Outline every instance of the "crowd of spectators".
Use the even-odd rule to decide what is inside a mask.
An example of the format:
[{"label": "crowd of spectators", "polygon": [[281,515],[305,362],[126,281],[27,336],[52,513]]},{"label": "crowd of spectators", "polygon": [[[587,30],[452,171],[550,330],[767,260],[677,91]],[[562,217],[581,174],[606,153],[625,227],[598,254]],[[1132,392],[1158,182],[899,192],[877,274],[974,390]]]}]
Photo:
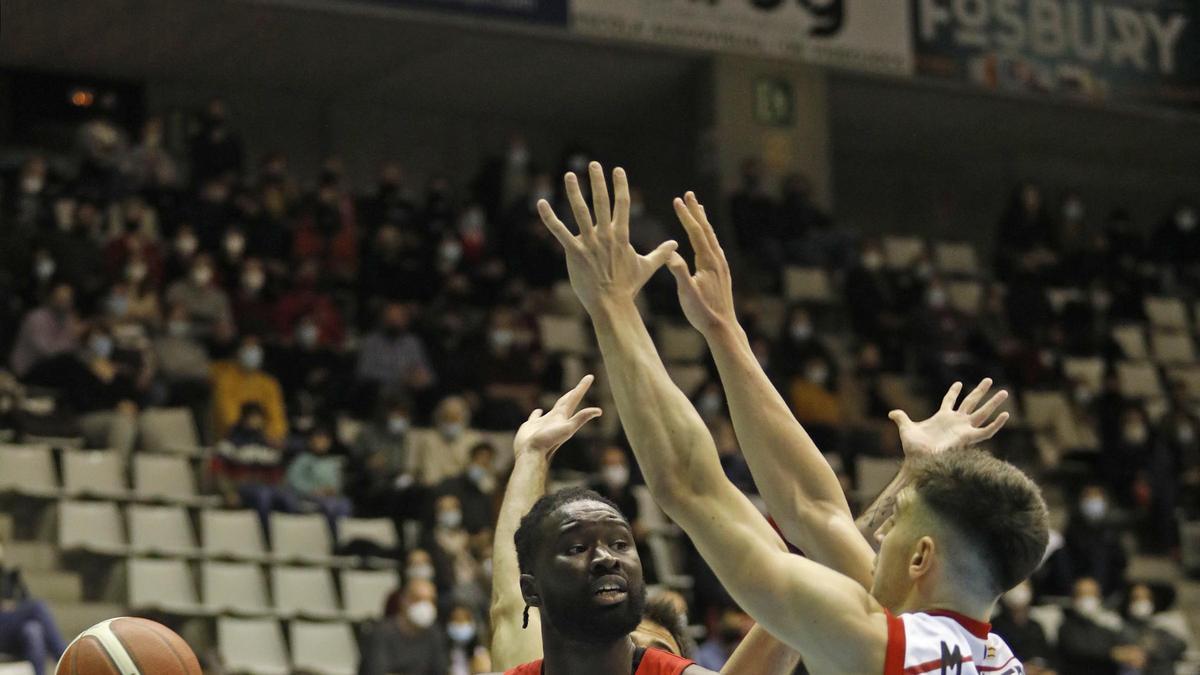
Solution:
[{"label": "crowd of spectators", "polygon": [[[433,176],[417,185],[395,161],[381,166],[374,187],[355,192],[338,157],[327,157],[314,181],[294,174],[282,152],[251,161],[223,102],[214,98],[197,118],[187,142],[166,148],[161,120],[149,118],[135,137],[103,112],[81,128],[74,157],[29,156],[4,183],[0,211],[0,345],[17,388],[54,395],[53,412],[0,415],[6,434],[81,435],[88,447],[137,452],[139,412],[156,406],[187,407],[211,453],[207,476],[226,506],[257,509],[266,529],[271,511],[321,512],[333,528],[347,515],[392,518],[402,534],[412,520],[422,527],[396,551],[405,585],[387,600],[386,619],[364,635],[363,673],[471,673],[484,668],[492,528],[507,469],[482,431],[514,431],[545,394],[564,387],[564,358],[543,347],[537,319],[554,305],[553,286],[566,278],[565,264],[533,208],[539,199],[560,200],[557,175],[584,167],[585,152],[567,151],[558,166],[535,166],[525,140],[516,136],[474,176]],[[1088,391],[1066,378],[1061,363],[1068,356],[1100,356],[1110,364],[1123,357],[1108,330],[1120,321],[1143,320],[1141,299],[1151,293],[1193,296],[1200,288],[1200,235],[1194,206],[1181,202],[1149,238],[1120,210],[1097,222],[1074,193],[1066,193],[1056,214],[1036,185],[1021,185],[1000,222],[994,274],[984,274],[983,312],[970,317],[948,302],[946,283],[927,254],[901,269],[886,265],[882,241],[847,232],[814,203],[803,176],[787,176],[777,192],[767,189],[759,162],[750,160],[729,203],[729,231],[758,264],[739,288],[748,330],[761,363],[821,447],[844,458],[843,478],[852,489],[856,455],[897,453],[894,435],[880,422],[898,402],[883,382],[897,376],[910,380],[918,397],[954,382],[993,376],[1016,391],[1058,389],[1069,392],[1077,413],[1095,424],[1100,444],[1082,457],[1081,470],[1062,478],[1062,457],[1038,455],[1034,468],[1078,497],[1063,535],[1039,577],[1006,596],[1003,627],[1032,652],[1047,642],[1026,611],[1035,597],[1074,597],[1056,653],[1046,647],[1043,668],[1069,673],[1141,663],[1142,672],[1177,645],[1149,621],[1164,596],[1126,578],[1125,534],[1138,530],[1144,551],[1178,554],[1177,513],[1200,516],[1200,426],[1186,392],[1177,387],[1161,417],[1122,395],[1111,375],[1102,391]],[[709,624],[712,637],[699,652],[705,665],[719,669],[747,625],[695,555],[694,620]],[[596,489],[622,507],[644,539],[633,487],[639,476],[619,438],[599,438],[576,461]],[[775,331],[757,310],[762,296],[777,296],[779,272],[787,265],[820,266],[835,280],[836,302],[792,305]],[[691,395],[712,429],[728,476],[747,493],[755,489],[725,411],[712,367]],[[671,235],[635,193],[631,213],[635,243],[645,248]],[[1048,287],[1078,289],[1078,299],[1056,308],[1045,299]],[[343,434],[343,419],[358,420],[354,434]]]}]

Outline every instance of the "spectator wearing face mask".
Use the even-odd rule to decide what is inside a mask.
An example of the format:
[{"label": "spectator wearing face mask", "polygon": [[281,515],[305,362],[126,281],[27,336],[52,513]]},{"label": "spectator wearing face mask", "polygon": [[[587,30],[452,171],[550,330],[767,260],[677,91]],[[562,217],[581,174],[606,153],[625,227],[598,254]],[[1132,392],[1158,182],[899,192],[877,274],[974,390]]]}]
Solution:
[{"label": "spectator wearing face mask", "polygon": [[[164,389],[165,403],[170,406],[182,406],[191,409],[194,420],[201,421],[208,419],[209,406],[211,399],[211,360],[203,344],[194,336],[186,308],[180,305],[169,307],[164,324],[153,337],[152,348],[157,366],[159,386]],[[200,423],[202,439],[206,441],[207,425]]]},{"label": "spectator wearing face mask", "polygon": [[366,336],[361,343],[356,371],[356,380],[362,390],[360,397],[368,410],[372,407],[377,396],[388,391],[422,392],[435,383],[436,378],[422,338],[411,330],[411,309],[400,302],[389,302],[382,311],[378,328]]},{"label": "spectator wearing face mask", "polygon": [[472,389],[483,390],[484,396],[479,423],[480,428],[499,430],[516,428],[523,422],[529,410],[536,406],[536,400],[541,390],[540,360],[530,346],[530,332],[527,326],[522,325],[516,312],[508,307],[498,307],[491,314],[483,340],[484,344],[472,350],[478,360],[474,363]]},{"label": "spectator wearing face mask", "polygon": [[1126,631],[1137,646],[1145,652],[1147,660],[1139,675],[1173,675],[1177,672],[1176,665],[1182,658],[1187,649],[1187,643],[1183,636],[1178,635],[1162,621],[1158,613],[1155,593],[1149,585],[1139,583],[1131,586],[1125,596],[1122,614],[1125,621]]},{"label": "spectator wearing face mask", "polygon": [[414,477],[421,486],[434,487],[446,479],[465,471],[471,449],[483,441],[482,435],[471,427],[471,412],[466,400],[462,397],[452,396],[441,401],[435,409],[433,417],[435,428],[416,439],[413,446],[413,463]]},{"label": "spectator wearing face mask", "polygon": [[232,324],[232,313],[228,295],[215,281],[213,265],[209,256],[201,254],[195,258],[187,277],[172,284],[167,289],[166,300],[169,305],[181,305],[187,310],[188,316],[196,335],[205,339],[218,334],[220,326]]},{"label": "spectator wearing face mask", "polygon": [[490,672],[491,668],[491,661],[489,653],[479,629],[479,622],[473,610],[467,605],[456,603],[451,607],[445,629],[445,634],[450,648],[448,675],[473,675]]},{"label": "spectator wearing face mask", "polygon": [[327,342],[323,337],[321,326],[317,315],[304,315],[295,322],[291,333],[274,349],[268,352],[268,369],[277,374],[287,397],[286,405],[293,415],[331,417],[352,385],[347,360],[339,350],[340,344]]},{"label": "spectator wearing face mask", "polygon": [[239,330],[246,333],[267,334],[273,331],[272,317],[275,304],[274,294],[268,284],[268,273],[263,261],[258,258],[246,258],[236,275],[230,278],[230,283],[236,286],[231,290],[231,309],[234,321]]},{"label": "spectator wearing face mask", "polygon": [[200,244],[193,227],[189,222],[184,222],[177,225],[170,240],[169,247],[164,253],[164,266],[163,279],[169,284],[186,277],[191,270],[197,256],[201,253]]},{"label": "spectator wearing face mask", "polygon": [[646,531],[640,520],[639,505],[632,491],[630,462],[626,451],[616,444],[604,447],[600,454],[596,476],[589,482],[589,487],[615,503],[630,522],[636,539],[644,539]]},{"label": "spectator wearing face mask", "polygon": [[[132,281],[148,280],[152,286],[161,285],[164,262],[162,249],[154,234],[157,228],[157,220],[154,212],[139,196],[125,199],[117,213],[120,229],[119,233],[109,241],[104,250],[106,269],[109,278],[126,278]],[[130,264],[136,261],[143,265],[141,274],[131,274]]]},{"label": "spectator wearing face mask", "polygon": [[1115,438],[1102,438],[1101,445],[1100,470],[1113,496],[1122,503],[1129,505],[1134,502],[1134,483],[1140,471],[1146,470],[1153,445],[1152,431],[1147,416],[1139,405],[1127,405],[1119,415],[1120,424]]},{"label": "spectator wearing face mask", "polygon": [[370,422],[364,425],[351,449],[348,488],[358,511],[366,516],[392,518],[397,526],[397,532],[403,533],[403,521],[417,518],[425,498],[422,487],[415,483],[411,403],[406,397],[394,395],[383,399]]},{"label": "spectator wearing face mask", "polygon": [[1053,675],[1056,658],[1041,625],[1031,618],[1030,609],[1033,598],[1033,588],[1029,582],[1025,581],[1002,595],[1000,606],[1001,611],[992,618],[992,632],[1002,637],[1014,652],[1019,653],[1027,675]]},{"label": "spectator wearing face mask", "polygon": [[819,447],[837,448],[838,429],[843,419],[842,405],[837,395],[830,387],[829,380],[832,367],[831,362],[820,356],[815,355],[804,361],[802,372],[791,379],[788,390],[788,398],[792,411]]},{"label": "spectator wearing face mask", "polygon": [[1134,643],[1130,635],[1125,632],[1121,617],[1103,607],[1100,585],[1089,576],[1075,581],[1071,606],[1065,610],[1058,640],[1062,660],[1061,671],[1063,675],[1122,675],[1141,672],[1148,662],[1146,652]]},{"label": "spectator wearing face mask", "polygon": [[467,467],[462,474],[448,479],[437,489],[439,493],[453,495],[458,498],[462,511],[463,526],[472,535],[492,526],[496,521],[495,494],[497,483],[495,463],[496,450],[490,443],[482,442],[471,448]]},{"label": "spectator wearing face mask", "polygon": [[360,675],[386,675],[390,673],[403,673],[407,675],[445,675],[449,666],[447,646],[441,628],[437,626],[437,590],[430,582],[421,580],[408,580],[402,590],[394,592],[386,601],[384,620],[372,627],[365,639]]},{"label": "spectator wearing face mask", "polygon": [[1177,513],[1182,505],[1192,509],[1199,499],[1194,490],[1200,483],[1197,473],[1200,468],[1200,419],[1191,413],[1188,397],[1181,384],[1177,383],[1171,389],[1171,409],[1160,422],[1147,469],[1150,494],[1149,525],[1145,542],[1152,552],[1166,552],[1179,547]]},{"label": "spectator wearing face mask", "polygon": [[352,515],[352,503],[343,493],[342,458],[332,454],[335,441],[333,434],[328,428],[319,425],[309,433],[306,448],[292,460],[287,469],[285,478],[287,485],[299,499],[300,510],[315,508],[327,518],[336,542],[339,520]]},{"label": "spectator wearing face mask", "polygon": [[198,119],[195,131],[191,139],[189,151],[192,178],[198,185],[208,179],[230,173],[241,173],[244,162],[244,152],[239,134],[229,126],[227,107],[223,99],[212,98]]},{"label": "spectator wearing face mask", "polygon": [[827,386],[831,389],[836,388],[837,373],[832,354],[819,337],[815,322],[809,310],[802,306],[793,306],[790,311],[782,333],[776,341],[776,346],[771,356],[771,361],[776,364],[780,377],[787,381],[799,376],[803,376],[808,362],[816,357],[829,366],[821,386]]},{"label": "spectator wearing face mask", "polygon": [[1156,228],[1151,238],[1150,253],[1154,259],[1162,263],[1180,267],[1194,264],[1200,257],[1200,216],[1194,204],[1186,201],[1180,201],[1171,213]]},{"label": "spectator wearing face mask", "polygon": [[79,349],[40,362],[25,378],[28,383],[54,388],[60,392],[60,403],[76,417],[88,448],[111,448],[128,454],[135,447],[138,405],[153,375],[137,353],[118,353],[111,334],[104,326],[92,325],[84,335]]},{"label": "spectator wearing face mask", "polygon": [[413,548],[405,558],[405,564],[403,572],[404,581],[410,582],[414,580],[428,581],[437,584],[437,576],[432,557],[428,551],[422,548]]},{"label": "spectator wearing face mask", "polygon": [[269,531],[270,513],[274,510],[295,511],[296,500],[283,485],[284,472],[282,452],[269,442],[266,433],[267,422],[262,406],[254,401],[241,404],[236,422],[217,445],[211,464],[211,471],[216,485],[227,506],[234,508],[242,507],[256,509],[265,532]]},{"label": "spectator wearing face mask", "polygon": [[15,375],[21,379],[37,364],[50,358],[78,349],[83,326],[76,314],[74,300],[75,294],[73,284],[61,279],[52,285],[42,304],[28,313],[21,322],[10,358],[10,365]]},{"label": "spectator wearing face mask", "polygon": [[1121,528],[1118,518],[1111,508],[1106,490],[1098,484],[1089,484],[1080,491],[1076,507],[1071,514],[1064,536],[1064,553],[1067,557],[1069,570],[1074,578],[1087,577],[1097,583],[1104,594],[1112,593],[1120,587],[1124,580],[1128,559],[1120,540]]},{"label": "spectator wearing face mask", "polygon": [[265,436],[268,444],[281,445],[287,434],[287,420],[282,390],[279,381],[272,375],[262,370],[264,354],[259,338],[254,335],[244,335],[240,341],[234,360],[224,360],[214,363],[211,369],[211,381],[213,396],[214,421],[218,435],[223,436],[238,419],[243,405],[252,402],[261,406],[265,416]]},{"label": "spectator wearing face mask", "polygon": [[482,576],[482,569],[473,554],[471,537],[463,525],[462,505],[456,496],[445,494],[435,498],[432,523],[426,526],[422,542],[422,546],[431,556],[439,589],[453,595],[453,599],[469,601],[472,606],[478,605],[481,599],[486,604],[486,595],[480,599],[477,585]]},{"label": "spectator wearing face mask", "polygon": [[316,330],[316,337],[319,345],[338,349],[345,339],[345,325],[335,299],[322,285],[322,280],[318,263],[312,259],[302,262],[293,278],[291,286],[279,299],[272,312],[272,321],[275,332],[280,335],[299,335],[296,330],[302,320],[307,320]]},{"label": "spectator wearing face mask", "polygon": [[780,260],[779,250],[771,250],[772,232],[776,214],[776,204],[767,192],[763,179],[763,167],[760,159],[752,157],[743,159],[740,169],[740,185],[730,198],[731,223],[737,233],[737,240],[742,249],[769,256],[767,260]]},{"label": "spectator wearing face mask", "polygon": [[60,659],[67,645],[46,603],[32,597],[19,569],[5,564],[4,542],[0,542],[0,650],[28,661],[34,675],[45,675],[47,659]]},{"label": "spectator wearing face mask", "polygon": [[66,212],[57,222],[57,227],[39,237],[40,246],[46,250],[49,258],[54,261],[54,273],[57,277],[67,281],[85,298],[90,297],[102,287],[105,281],[103,253],[97,242],[102,230],[102,215],[99,205],[89,200],[79,201],[73,212]]}]

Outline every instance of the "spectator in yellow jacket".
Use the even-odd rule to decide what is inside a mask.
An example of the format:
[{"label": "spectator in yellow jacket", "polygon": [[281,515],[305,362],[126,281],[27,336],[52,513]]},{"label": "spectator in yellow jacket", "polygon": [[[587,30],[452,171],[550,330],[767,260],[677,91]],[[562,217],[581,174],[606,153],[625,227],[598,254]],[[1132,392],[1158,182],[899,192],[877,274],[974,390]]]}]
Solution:
[{"label": "spectator in yellow jacket", "polygon": [[237,421],[243,404],[250,402],[258,403],[262,407],[266,420],[265,436],[269,442],[275,445],[282,444],[287,434],[287,420],[281,386],[276,378],[262,370],[263,349],[257,336],[247,335],[242,337],[235,360],[219,361],[213,364],[211,372],[215,422],[217,436],[223,436]]}]

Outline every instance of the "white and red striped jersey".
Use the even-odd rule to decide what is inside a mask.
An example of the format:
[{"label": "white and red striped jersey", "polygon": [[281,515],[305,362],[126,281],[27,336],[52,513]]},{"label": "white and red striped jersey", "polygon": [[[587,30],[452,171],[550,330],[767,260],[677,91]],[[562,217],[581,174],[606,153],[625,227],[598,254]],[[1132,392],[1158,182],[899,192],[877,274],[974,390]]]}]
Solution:
[{"label": "white and red striped jersey", "polygon": [[940,611],[897,614],[888,614],[888,644],[883,675],[1024,675],[1024,668],[1001,638],[990,632],[991,625],[952,612]]}]

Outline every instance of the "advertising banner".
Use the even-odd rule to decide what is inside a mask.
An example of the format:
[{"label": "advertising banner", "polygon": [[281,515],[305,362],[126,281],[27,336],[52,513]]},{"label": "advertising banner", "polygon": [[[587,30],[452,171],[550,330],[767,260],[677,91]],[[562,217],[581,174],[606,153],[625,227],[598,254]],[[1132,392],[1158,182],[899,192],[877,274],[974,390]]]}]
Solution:
[{"label": "advertising banner", "polygon": [[1090,100],[1132,101],[1200,108],[1200,26],[1196,25],[1199,3],[1194,0],[912,0],[912,13],[918,74],[965,81],[994,90],[1043,92]]},{"label": "advertising banner", "polygon": [[568,0],[370,0],[376,4],[405,8],[473,15],[483,18],[514,20],[539,24],[565,26],[568,14],[567,6]]},{"label": "advertising banner", "polygon": [[912,73],[912,53],[907,2],[903,0],[571,0],[570,29],[581,34],[663,45],[793,59],[821,65],[869,72],[906,75]]}]

